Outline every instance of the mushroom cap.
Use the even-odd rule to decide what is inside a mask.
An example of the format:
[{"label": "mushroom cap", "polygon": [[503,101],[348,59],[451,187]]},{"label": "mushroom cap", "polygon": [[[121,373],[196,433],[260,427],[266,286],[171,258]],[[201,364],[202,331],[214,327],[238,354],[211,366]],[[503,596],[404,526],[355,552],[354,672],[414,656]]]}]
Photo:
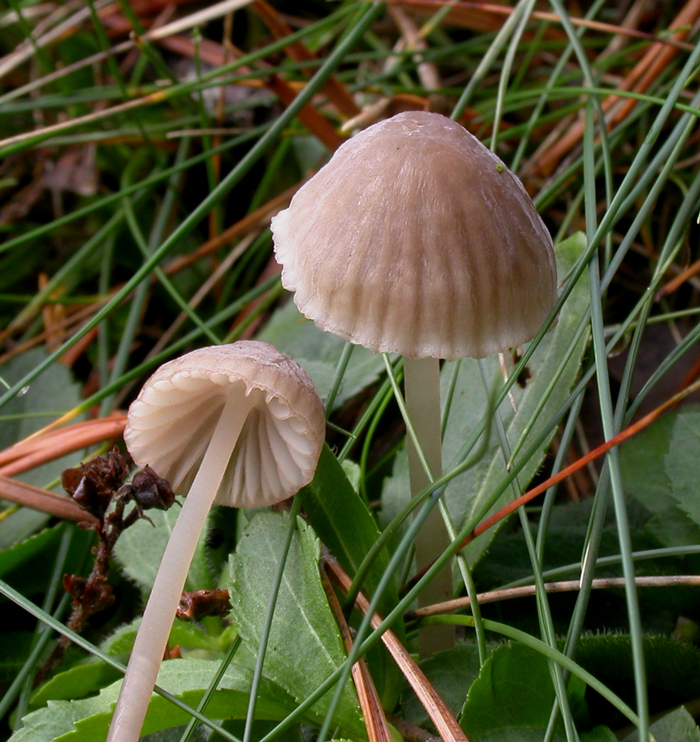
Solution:
[{"label": "mushroom cap", "polygon": [[259,507],[275,504],[292,495],[313,478],[325,435],[325,418],[323,405],[309,376],[298,364],[267,343],[255,341],[240,341],[233,344],[203,348],[164,364],[150,377],[129,409],[124,438],[132,458],[140,466],[148,464],[175,489],[189,488],[198,469],[228,396],[237,395],[243,404],[251,407],[215,499],[216,503],[240,507]]},{"label": "mushroom cap", "polygon": [[518,178],[499,159],[458,123],[436,113],[406,112],[374,125],[342,144],[328,163],[294,195],[289,207],[271,220],[276,256],[282,267],[282,285],[294,293],[299,310],[323,329],[379,352],[396,352],[413,357],[480,357],[522,344],[534,336],[556,301],[556,271],[551,237]]}]

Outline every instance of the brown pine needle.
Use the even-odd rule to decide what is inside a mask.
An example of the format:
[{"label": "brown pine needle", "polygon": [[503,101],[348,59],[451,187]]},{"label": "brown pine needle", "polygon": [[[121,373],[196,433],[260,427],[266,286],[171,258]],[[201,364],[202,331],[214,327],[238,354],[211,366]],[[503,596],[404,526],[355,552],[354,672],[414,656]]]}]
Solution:
[{"label": "brown pine needle", "polygon": [[[611,34],[652,41],[656,43],[690,51],[694,50],[694,45],[675,38],[664,38],[634,29],[585,18],[569,16],[569,20],[572,25]],[[436,7],[450,6],[452,9],[448,18],[453,20],[460,10],[466,11],[475,10],[494,15],[507,16],[513,13],[515,7],[488,3],[451,0],[389,0],[390,4],[406,5],[425,8],[429,12],[433,12]],[[561,16],[555,13],[535,10],[531,14],[532,19],[561,23]]]},{"label": "brown pine needle", "polygon": [[[351,94],[345,86],[332,74],[320,88],[341,113],[349,117],[356,116],[360,111]],[[275,39],[283,39],[291,34],[292,30],[280,15],[278,11],[265,0],[254,0],[253,6],[256,12],[265,23]],[[302,42],[296,41],[285,47],[285,52],[291,60],[300,63],[316,60],[317,58]]]},{"label": "brown pine needle", "polygon": [[[428,714],[440,736],[447,742],[468,742],[468,739],[449,708],[426,677],[410,654],[398,639],[393,631],[389,629],[382,636],[382,641]],[[347,593],[353,581],[334,558],[327,558],[326,567],[332,580],[337,584],[343,593]],[[364,616],[369,610],[369,600],[360,591],[354,603]],[[382,619],[376,612],[371,619],[371,626],[376,629],[382,623]]]},{"label": "brown pine needle", "polygon": [[126,413],[119,413],[111,417],[81,422],[58,430],[45,430],[39,435],[35,434],[0,453],[0,475],[8,477],[27,471],[47,462],[96,444],[121,437],[126,423]]},{"label": "brown pine needle", "polygon": [[79,522],[98,523],[97,518],[81,508],[70,497],[46,490],[0,475],[0,498],[23,506],[32,508],[62,519]]},{"label": "brown pine needle", "polygon": [[[364,658],[360,658],[353,666],[351,671],[366,726],[369,742],[392,742],[391,734],[385,714],[377,691]],[[323,568],[320,572],[323,586],[332,612],[340,631],[346,653],[349,654],[353,646],[352,636],[341,606],[326,572]]]}]

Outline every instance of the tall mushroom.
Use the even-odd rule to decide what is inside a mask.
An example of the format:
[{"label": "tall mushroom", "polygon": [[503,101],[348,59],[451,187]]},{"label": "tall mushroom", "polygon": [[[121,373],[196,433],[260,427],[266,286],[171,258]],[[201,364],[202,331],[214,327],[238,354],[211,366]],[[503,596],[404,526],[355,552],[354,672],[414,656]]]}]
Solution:
[{"label": "tall mushroom", "polygon": [[[405,386],[408,411],[435,478],[441,474],[439,359],[482,357],[521,344],[534,336],[556,301],[556,273],[551,237],[518,178],[493,154],[459,124],[439,114],[408,111],[370,127],[342,145],[327,164],[295,194],[289,207],[272,219],[272,231],[284,287],[295,293],[296,306],[320,327],[376,351],[402,353],[405,357]],[[417,536],[416,551],[418,564],[426,564],[447,547],[447,535],[436,514]],[[450,570],[444,571],[420,599],[427,604],[452,597]],[[429,483],[410,444],[409,461],[413,495]]]},{"label": "tall mushroom", "polygon": [[270,506],[289,497],[312,480],[325,436],[324,407],[307,373],[296,363],[265,342],[243,341],[234,344],[199,349],[162,366],[153,374],[130,407],[124,437],[130,453],[138,465],[148,464],[161,476],[169,480],[174,489],[189,490],[164,553],[133,648],[109,732],[108,742],[131,742],[138,739],[180,597],[201,530],[213,503],[242,507]]}]

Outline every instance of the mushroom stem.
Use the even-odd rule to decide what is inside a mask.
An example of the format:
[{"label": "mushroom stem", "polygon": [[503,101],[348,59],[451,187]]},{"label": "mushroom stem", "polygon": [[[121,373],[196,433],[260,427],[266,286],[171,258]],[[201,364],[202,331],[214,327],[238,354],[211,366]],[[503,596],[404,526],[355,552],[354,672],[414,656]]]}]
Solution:
[{"label": "mushroom stem", "polygon": [[229,395],[225,403],[200,467],[186,498],[167,545],[137,634],[112,720],[107,742],[136,742],[139,738],[177,608],[199,537],[253,403],[249,396],[243,405],[237,395]]},{"label": "mushroom stem", "polygon": [[[406,409],[434,479],[442,475],[440,383],[439,359],[404,357],[404,376]],[[451,543],[437,506],[432,511],[417,535],[415,544],[416,560],[419,568],[434,561]],[[423,607],[452,599],[453,595],[451,566],[447,564],[418,596],[419,605]],[[454,627],[449,625],[439,625],[422,630],[419,639],[420,656],[428,656],[439,650],[452,647],[455,643]],[[410,483],[412,497],[426,488],[430,481],[420,461],[416,450],[409,437],[408,446]]]}]

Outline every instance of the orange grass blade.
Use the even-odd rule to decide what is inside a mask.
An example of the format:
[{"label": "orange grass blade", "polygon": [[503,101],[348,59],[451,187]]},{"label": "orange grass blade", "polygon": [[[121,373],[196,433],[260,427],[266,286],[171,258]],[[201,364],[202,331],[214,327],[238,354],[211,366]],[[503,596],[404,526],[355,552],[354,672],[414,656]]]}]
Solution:
[{"label": "orange grass blade", "polygon": [[659,290],[655,296],[655,301],[659,301],[664,297],[674,292],[685,282],[700,272],[700,259],[694,262],[666,284]]},{"label": "orange grass blade", "polygon": [[531,490],[521,496],[478,525],[462,543],[460,549],[465,547],[469,542],[507,516],[519,507],[531,501],[551,487],[609,451],[614,447],[629,439],[658,419],[664,412],[678,405],[681,401],[700,389],[700,379],[673,396],[661,405],[610,439]]},{"label": "orange grass blade", "polygon": [[7,477],[21,473],[52,460],[96,444],[122,436],[126,422],[126,413],[121,413],[112,417],[78,423],[56,431],[50,431],[24,440],[5,450],[0,453],[0,475]]},{"label": "orange grass blade", "polygon": [[[632,90],[640,93],[644,93],[677,53],[677,46],[667,44],[668,40],[662,40],[654,37],[654,42],[628,75],[617,87],[621,90]],[[576,146],[582,138],[585,124],[582,120],[576,122],[567,133],[537,160],[536,169],[543,174],[551,174],[564,156]],[[680,43],[700,15],[700,0],[690,0],[670,25],[670,29],[679,29],[670,39]],[[604,112],[610,111],[615,104],[619,104],[607,124],[608,131],[626,118],[638,101],[633,98],[620,99],[617,95],[611,95],[603,101],[601,105]]]}]

